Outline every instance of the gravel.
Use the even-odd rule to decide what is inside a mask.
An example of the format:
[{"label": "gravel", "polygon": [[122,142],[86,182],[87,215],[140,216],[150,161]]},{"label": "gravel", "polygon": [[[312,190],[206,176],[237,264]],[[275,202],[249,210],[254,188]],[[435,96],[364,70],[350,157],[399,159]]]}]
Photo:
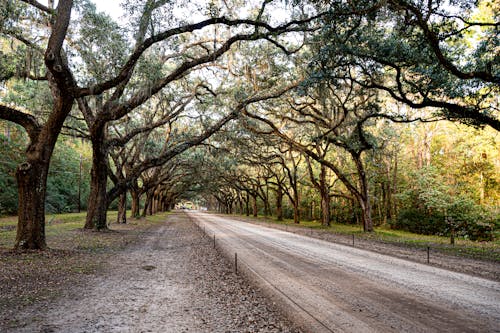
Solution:
[{"label": "gravel", "polygon": [[221,248],[228,253],[236,253],[255,274],[263,284],[271,284],[284,303],[295,307],[293,314],[294,321],[309,332],[330,332],[334,331],[355,332],[497,332],[500,321],[500,284],[492,280],[476,277],[365,250],[250,224],[238,222],[232,218],[192,213],[192,217],[210,234],[215,234]]},{"label": "gravel", "polygon": [[[271,302],[262,295],[260,291],[251,286],[244,278],[234,273],[234,268],[218,251],[213,249],[213,244],[211,238],[205,236],[203,240],[205,245],[192,247],[189,257],[193,272],[193,279],[196,286],[193,295],[199,305],[197,314],[205,324],[205,332],[301,332],[296,328],[287,320],[282,315]],[[183,227],[189,229],[197,226],[192,223]],[[200,231],[196,230],[192,235],[200,235]]]}]

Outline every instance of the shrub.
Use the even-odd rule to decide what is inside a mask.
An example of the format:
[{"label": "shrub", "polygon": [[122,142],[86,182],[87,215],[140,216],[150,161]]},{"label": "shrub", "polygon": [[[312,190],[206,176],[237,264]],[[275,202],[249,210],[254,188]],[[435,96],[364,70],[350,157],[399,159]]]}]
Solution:
[{"label": "shrub", "polygon": [[[452,211],[450,218],[455,230],[455,235],[476,241],[492,241],[495,237],[495,230],[498,230],[500,226],[500,217],[496,216],[491,212],[486,211],[476,206],[467,211],[463,210]],[[406,209],[401,212],[396,219],[389,222],[391,228],[396,229],[403,230],[420,234],[448,236],[451,234],[452,225],[447,222],[444,214],[440,214],[436,213],[432,214],[415,209]]]},{"label": "shrub", "polygon": [[393,229],[403,230],[415,233],[429,235],[444,235],[447,230],[447,225],[444,216],[441,214],[429,214],[420,210],[411,208],[401,211],[397,218],[388,222]]}]

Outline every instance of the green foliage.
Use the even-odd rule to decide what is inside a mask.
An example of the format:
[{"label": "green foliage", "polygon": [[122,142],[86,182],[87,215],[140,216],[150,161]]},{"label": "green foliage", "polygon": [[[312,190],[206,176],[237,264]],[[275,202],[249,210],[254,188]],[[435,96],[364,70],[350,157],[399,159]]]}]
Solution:
[{"label": "green foliage", "polygon": [[[67,139],[61,139],[54,152],[51,161],[47,183],[47,190],[46,209],[47,213],[58,213],[75,211],[78,207],[78,183],[80,168],[80,152],[85,152],[86,148],[83,146],[79,146],[72,141]],[[16,214],[18,205],[17,186],[15,175],[16,168],[22,161],[21,157],[25,148],[26,136],[14,126],[10,129],[9,138],[4,134],[0,134],[0,185],[0,215],[11,215]],[[90,168],[89,161],[84,154],[82,161],[81,198],[82,208],[85,208],[89,190],[89,172]]]},{"label": "green foliage", "polygon": [[448,227],[443,214],[434,214],[430,215],[423,211],[413,208],[402,210],[396,219],[389,222],[392,229],[408,231],[409,232],[427,235],[444,235]]},{"label": "green foliage", "polygon": [[[47,213],[59,213],[76,211],[78,207],[78,199],[80,168],[80,155],[77,149],[79,148],[71,140],[65,141],[61,140],[54,151],[51,161],[47,183],[47,188],[46,209]],[[88,160],[82,157],[82,176],[80,185],[81,197],[81,205],[84,209],[89,191],[89,182],[90,184],[89,173],[90,166]]]},{"label": "green foliage", "polygon": [[6,104],[13,104],[30,114],[35,116],[39,119],[44,119],[49,113],[52,107],[53,102],[47,82],[41,81],[35,81],[20,79],[13,79],[9,81],[8,88],[3,96],[0,94],[0,101]]},{"label": "green foliage", "polygon": [[16,167],[20,161],[20,157],[23,151],[23,146],[13,139],[14,134],[10,134],[11,129],[9,129],[9,134],[10,138],[0,133],[0,211],[0,215],[15,214],[17,211],[17,186],[15,178],[15,173]]},{"label": "green foliage", "polygon": [[[371,1],[359,1],[355,2],[331,1],[330,14],[325,19],[325,25],[318,37],[319,50],[310,65],[313,73],[307,84],[328,80],[339,84],[346,79],[352,79],[366,88],[389,92],[391,97],[414,107],[433,106],[436,113],[449,119],[456,120],[469,125],[480,126],[487,124],[498,126],[498,110],[494,95],[498,95],[498,80],[500,73],[498,62],[498,31],[492,22],[496,22],[495,11],[481,21],[492,23],[478,30],[471,26],[464,27],[464,21],[474,22],[472,15],[477,8],[472,1],[463,6],[456,2],[446,5],[438,1],[421,2],[403,1],[388,1],[380,6],[373,6]],[[482,72],[485,76],[467,77],[470,72]],[[355,78],[350,76],[355,72]]]},{"label": "green foliage", "polygon": [[497,223],[492,217],[491,211],[477,204],[465,193],[455,193],[455,187],[445,182],[447,181],[436,167],[428,166],[415,171],[409,171],[410,182],[406,190],[397,197],[405,205],[395,220],[390,222],[391,228],[429,235],[449,235],[453,227],[447,222],[445,217],[449,217],[454,225],[456,235],[468,238],[472,240],[492,240],[494,236],[493,232]]},{"label": "green foliage", "polygon": [[500,227],[500,218],[493,216],[487,212],[476,207],[462,207],[455,211],[455,215],[450,215],[447,220],[444,214],[438,213],[431,213],[413,208],[406,209],[401,212],[395,220],[390,221],[391,228],[420,234],[429,235],[450,236],[453,223],[453,229],[456,236],[475,241],[491,241],[495,239],[494,231]]},{"label": "green foliage", "polygon": [[[23,42],[17,41],[11,38],[13,36],[22,36],[25,31],[34,28],[29,24],[45,24],[43,15],[32,7],[22,2],[16,1],[2,1],[0,4],[0,82],[9,80],[12,77],[23,78],[30,74],[37,76],[43,75],[42,71],[43,67],[43,58],[39,57],[36,51],[27,47]],[[27,23],[26,17],[31,19],[30,23]]]},{"label": "green foliage", "polygon": [[117,70],[123,65],[128,44],[125,39],[123,30],[107,15],[103,13],[97,12],[94,4],[88,1],[82,1],[78,8],[81,16],[79,22],[81,26],[76,44],[80,46],[77,49],[78,55],[74,55],[81,57],[85,65],[84,67],[79,63],[75,69],[76,73],[80,74],[85,84],[93,84],[116,75]]}]

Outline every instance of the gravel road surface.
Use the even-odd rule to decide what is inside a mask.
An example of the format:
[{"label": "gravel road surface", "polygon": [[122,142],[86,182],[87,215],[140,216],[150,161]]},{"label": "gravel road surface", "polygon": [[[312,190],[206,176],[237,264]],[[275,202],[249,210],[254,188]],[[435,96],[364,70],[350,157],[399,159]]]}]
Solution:
[{"label": "gravel road surface", "polygon": [[284,309],[304,331],[315,332],[500,332],[500,283],[493,281],[380,254],[260,226],[202,213],[190,212],[190,216],[211,237],[215,235],[217,246],[230,256],[236,252],[239,270],[255,281],[275,299],[280,301]]}]

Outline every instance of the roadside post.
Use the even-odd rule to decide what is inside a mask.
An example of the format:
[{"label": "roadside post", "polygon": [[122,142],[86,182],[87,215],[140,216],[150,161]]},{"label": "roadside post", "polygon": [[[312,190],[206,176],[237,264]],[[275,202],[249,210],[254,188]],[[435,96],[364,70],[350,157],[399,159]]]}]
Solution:
[{"label": "roadside post", "polygon": [[238,260],[237,253],[235,253],[234,258],[234,264],[235,274],[238,274]]}]

